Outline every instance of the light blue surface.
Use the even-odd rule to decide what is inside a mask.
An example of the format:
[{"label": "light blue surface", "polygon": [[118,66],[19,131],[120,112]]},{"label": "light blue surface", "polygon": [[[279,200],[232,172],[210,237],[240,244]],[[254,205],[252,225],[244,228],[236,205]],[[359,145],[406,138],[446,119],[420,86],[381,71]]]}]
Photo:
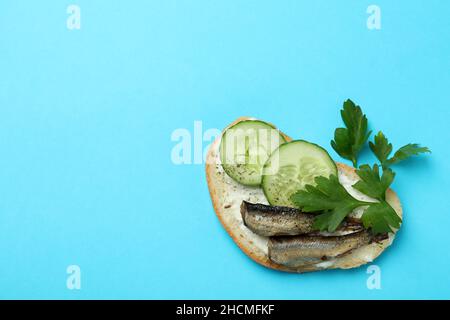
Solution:
[{"label": "light blue surface", "polygon": [[[81,6],[81,30],[66,29],[68,1],[2,1],[0,10],[0,298],[190,298],[275,298],[292,299],[335,298],[378,299],[401,298],[450,298],[450,223],[449,198],[450,42],[449,1],[375,1],[382,9],[382,30],[368,30],[366,25],[368,1],[202,1],[174,0],[132,1],[80,0],[72,2]],[[170,153],[175,144],[170,138],[175,128],[193,129],[194,120],[203,120],[203,128],[222,128],[238,116],[249,115],[271,121],[293,137],[310,140],[325,146],[335,159],[339,159],[329,145],[335,127],[340,124],[339,107],[349,97],[364,107],[373,130],[383,130],[396,147],[415,141],[431,147],[433,154],[396,167],[397,177],[394,187],[403,202],[405,219],[395,244],[376,261],[382,272],[382,290],[368,290],[366,268],[299,275],[271,271],[252,262],[233,243],[219,223],[213,211],[206,184],[203,165],[172,165]],[[82,290],[66,289],[66,266],[74,264],[82,267]],[[374,160],[367,151],[363,159]]]}]

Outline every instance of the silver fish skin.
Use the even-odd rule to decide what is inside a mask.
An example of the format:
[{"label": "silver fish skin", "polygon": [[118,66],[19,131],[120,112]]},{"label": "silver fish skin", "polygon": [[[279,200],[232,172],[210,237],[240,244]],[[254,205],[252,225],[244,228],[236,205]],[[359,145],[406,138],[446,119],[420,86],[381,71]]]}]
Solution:
[{"label": "silver fish skin", "polygon": [[[243,221],[245,226],[255,233],[262,236],[270,236],[297,235],[306,234],[325,235],[326,233],[315,231],[313,226],[316,215],[311,213],[305,213],[298,209],[294,208],[250,203],[246,201],[243,201],[240,208]],[[347,218],[333,235],[341,235],[361,230],[363,229],[360,221]]]},{"label": "silver fish skin", "polygon": [[255,204],[243,201],[241,205],[241,213],[244,225],[255,233],[262,236],[291,235],[298,235],[313,232],[314,214],[304,213],[297,209],[293,208],[276,206],[272,206],[260,204]]},{"label": "silver fish skin", "polygon": [[[304,236],[284,237],[270,237],[268,245],[268,253],[270,260],[278,264],[290,267],[299,267],[314,264],[342,256],[349,253],[354,250],[377,240],[368,230],[364,230],[341,236],[312,236],[308,235]],[[380,241],[383,238],[378,237]]]}]

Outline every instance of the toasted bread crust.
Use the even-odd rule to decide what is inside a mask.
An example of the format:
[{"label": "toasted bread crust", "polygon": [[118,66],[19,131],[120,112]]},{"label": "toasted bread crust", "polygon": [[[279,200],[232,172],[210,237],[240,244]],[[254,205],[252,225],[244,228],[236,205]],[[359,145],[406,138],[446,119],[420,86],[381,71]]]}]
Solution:
[{"label": "toasted bread crust", "polygon": [[[379,243],[373,243],[358,249],[353,252],[332,261],[306,267],[296,268],[290,268],[275,263],[270,260],[264,247],[269,238],[259,236],[253,233],[243,225],[240,215],[237,211],[242,200],[260,199],[260,201],[266,201],[260,189],[242,186],[235,182],[223,172],[218,155],[218,151],[221,137],[218,137],[211,145],[206,158],[206,176],[209,190],[215,212],[221,223],[231,237],[234,241],[244,253],[256,262],[266,267],[277,270],[288,272],[295,272],[299,273],[329,269],[340,268],[345,269],[354,268],[372,261],[380,255],[393,241],[395,234],[390,234],[389,238]],[[386,199],[401,217],[402,215],[402,210],[399,199],[393,190],[389,189],[386,194]],[[353,168],[341,163],[337,163],[339,175],[345,175],[347,179],[355,180],[359,180]],[[238,122],[250,119],[246,117],[241,117],[232,123],[230,126]],[[291,138],[282,133],[288,142]]]}]

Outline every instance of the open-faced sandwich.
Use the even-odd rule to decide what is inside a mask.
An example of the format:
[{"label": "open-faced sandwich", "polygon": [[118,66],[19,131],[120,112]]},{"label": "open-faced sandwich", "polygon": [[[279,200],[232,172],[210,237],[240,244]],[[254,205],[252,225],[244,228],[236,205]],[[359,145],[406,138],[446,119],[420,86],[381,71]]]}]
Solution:
[{"label": "open-faced sandwich", "polygon": [[304,272],[337,268],[347,269],[357,267],[372,261],[391,245],[402,220],[402,209],[397,195],[389,188],[395,175],[390,166],[409,157],[429,150],[416,144],[409,144],[401,148],[389,159],[393,147],[381,132],[376,135],[374,142],[370,142],[370,147],[381,164],[357,166],[357,156],[369,138],[366,115],[351,100],[347,100],[341,113],[346,127],[336,129],[332,147],[342,157],[352,161],[355,168],[334,161],[325,149],[315,144],[302,140],[293,140],[269,123],[251,118],[241,118],[229,125],[210,147],[206,160],[206,172],[208,185],[214,209],[222,224],[236,243],[247,255],[260,264],[277,270],[293,272]]}]

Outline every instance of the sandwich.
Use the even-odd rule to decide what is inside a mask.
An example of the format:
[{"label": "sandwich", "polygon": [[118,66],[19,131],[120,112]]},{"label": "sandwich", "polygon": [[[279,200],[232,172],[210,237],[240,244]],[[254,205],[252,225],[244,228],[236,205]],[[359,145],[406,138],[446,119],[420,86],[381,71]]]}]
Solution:
[{"label": "sandwich", "polygon": [[[337,128],[331,145],[339,155],[352,161],[354,166],[334,161],[325,149],[313,143],[302,140],[294,140],[270,123],[253,118],[242,117],[231,123],[211,145],[206,156],[206,177],[214,211],[229,235],[246,255],[263,266],[280,271],[300,273],[330,269],[344,269],[355,268],[373,261],[392,244],[403,219],[401,203],[396,193],[389,187],[395,175],[390,166],[413,155],[429,152],[428,148],[410,144],[416,148],[405,157],[401,157],[405,147],[400,148],[393,157],[389,158],[392,146],[380,131],[375,137],[375,141],[369,145],[381,164],[357,166],[357,155],[370,135],[367,131],[367,120],[360,107],[347,100],[341,113],[347,128]],[[341,138],[345,133],[347,140]]]}]

